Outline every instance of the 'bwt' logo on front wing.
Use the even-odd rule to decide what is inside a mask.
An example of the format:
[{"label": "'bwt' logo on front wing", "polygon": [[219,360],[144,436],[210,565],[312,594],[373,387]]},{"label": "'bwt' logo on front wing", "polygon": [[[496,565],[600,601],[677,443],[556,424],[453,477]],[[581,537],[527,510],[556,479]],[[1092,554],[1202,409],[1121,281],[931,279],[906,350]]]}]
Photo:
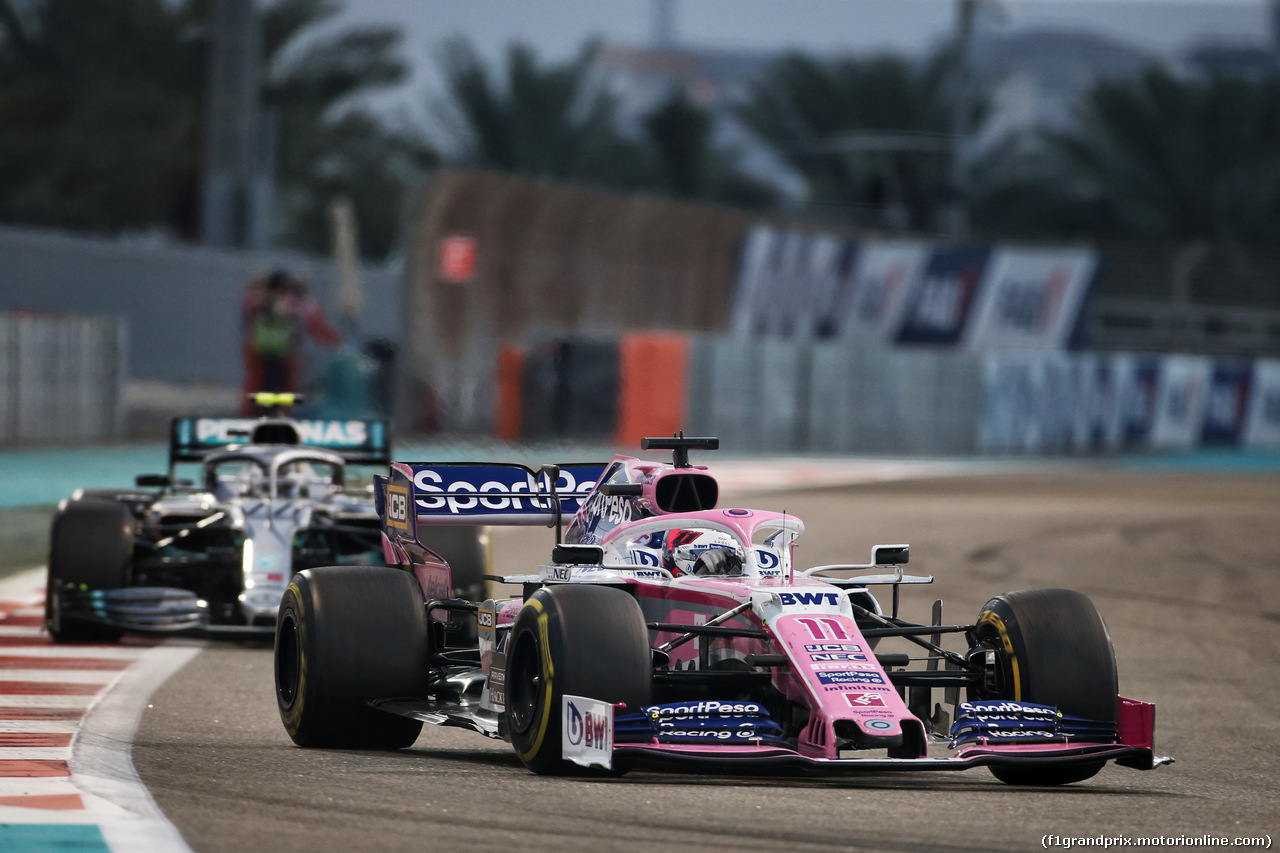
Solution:
[{"label": "'bwt' logo on front wing", "polygon": [[568,704],[568,731],[567,736],[570,743],[575,746],[584,745],[588,748],[597,749],[608,749],[608,721],[603,717],[589,711],[584,715],[571,700]]},{"label": "'bwt' logo on front wing", "polygon": [[813,605],[822,605],[837,606],[839,599],[839,593],[815,592],[782,592],[778,594],[782,606]]}]

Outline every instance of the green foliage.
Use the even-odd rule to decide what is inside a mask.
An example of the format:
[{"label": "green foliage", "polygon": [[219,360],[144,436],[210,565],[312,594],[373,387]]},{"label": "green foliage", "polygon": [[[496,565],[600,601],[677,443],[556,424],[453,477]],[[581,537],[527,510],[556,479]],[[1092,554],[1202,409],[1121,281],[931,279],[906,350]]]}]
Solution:
[{"label": "green foliage", "polygon": [[683,91],[673,93],[645,118],[645,128],[654,145],[662,165],[667,187],[675,196],[695,198],[709,194],[711,175],[711,118],[708,112],[691,103]]},{"label": "green foliage", "polygon": [[360,248],[364,257],[383,257],[396,246],[407,189],[417,185],[437,162],[429,147],[413,131],[389,131],[369,113],[354,111],[322,124],[314,141],[314,168],[286,186],[294,187],[292,194],[282,194],[277,202],[286,213],[284,240],[288,244],[321,251],[330,249],[330,224],[327,203],[341,195],[351,198],[358,217]]},{"label": "green foliage", "polygon": [[[940,197],[947,192],[948,154],[944,139],[952,132],[952,93],[947,85],[951,59],[943,53],[921,69],[895,56],[825,62],[795,53],[778,61],[754,87],[739,113],[745,123],[808,181],[813,206],[838,210],[843,219],[859,224],[878,225],[888,224],[917,229],[930,228]],[[859,150],[837,150],[840,139],[865,142],[875,135],[902,137],[922,144],[922,150],[868,145]]]},{"label": "green foliage", "polygon": [[712,138],[712,117],[708,111],[692,103],[683,90],[675,90],[645,118],[644,126],[658,164],[659,174],[658,189],[683,198],[715,200],[750,207],[769,207],[777,202],[776,190],[745,175],[738,169],[736,152],[714,146]]},{"label": "green foliage", "polygon": [[1071,129],[1047,134],[1026,154],[992,157],[987,193],[975,215],[987,229],[1036,236],[1122,237],[1183,242],[1202,240],[1222,244],[1261,244],[1280,240],[1280,79],[1254,81],[1230,76],[1186,80],[1158,67],[1134,79],[1101,80],[1084,96]]},{"label": "green foliage", "polygon": [[[127,230],[160,230],[189,240],[198,234],[204,81],[207,53],[204,0],[36,0],[0,0],[0,221],[111,233]],[[387,129],[370,115],[343,109],[354,95],[404,79],[405,63],[396,55],[400,34],[388,28],[360,28],[318,38],[298,38],[339,10],[328,0],[277,0],[261,9],[264,79],[263,102],[276,133],[278,190],[282,237],[290,245],[320,251],[329,249],[326,205],[337,192],[353,196],[360,221],[362,250],[371,255],[385,254],[396,235],[403,187],[420,179],[435,156],[415,134]]]},{"label": "green foliage", "polygon": [[594,64],[596,46],[589,44],[573,59],[561,64],[542,64],[530,47],[516,42],[508,48],[501,80],[495,77],[467,40],[458,37],[446,43],[440,57],[446,95],[433,105],[459,163],[528,175],[585,183],[625,191],[643,191],[761,206],[774,200],[772,190],[738,173],[735,153],[715,147],[711,138],[711,115],[676,91],[642,121],[643,133],[632,137],[620,130],[616,104]]},{"label": "green foliage", "polygon": [[195,21],[190,3],[167,3],[163,0],[118,0],[112,3],[85,3],[74,0],[50,0],[35,4],[0,0],[0,220],[101,231],[147,228],[162,222],[187,235],[195,229],[202,54],[190,34]]},{"label": "green foliage", "polygon": [[1114,211],[1115,224],[1133,236],[1182,240],[1204,238],[1221,242],[1258,242],[1280,240],[1280,79],[1254,82],[1238,78],[1181,79],[1155,67],[1135,81],[1101,81],[1086,97],[1076,129],[1050,137],[1052,143],[1081,200],[1099,202]]},{"label": "green foliage", "polygon": [[593,72],[594,45],[585,46],[574,59],[562,64],[543,66],[530,47],[515,42],[507,50],[504,80],[498,82],[467,40],[458,37],[445,43],[440,59],[447,97],[434,104],[459,163],[542,177],[586,182],[610,187],[631,188],[644,184],[649,167],[643,151],[616,130],[616,105]]},{"label": "green foliage", "polygon": [[277,144],[277,199],[283,243],[322,252],[330,248],[329,202],[338,195],[350,196],[356,208],[362,255],[381,258],[391,249],[397,237],[404,195],[408,188],[421,182],[438,160],[428,144],[412,129],[390,128],[369,112],[347,107],[353,96],[402,81],[408,70],[397,53],[400,32],[387,28],[359,28],[309,40],[302,49],[289,49],[295,35],[333,14],[338,7],[323,0],[284,0],[266,9],[263,20],[263,42],[269,61],[263,95],[268,117],[274,121]]}]

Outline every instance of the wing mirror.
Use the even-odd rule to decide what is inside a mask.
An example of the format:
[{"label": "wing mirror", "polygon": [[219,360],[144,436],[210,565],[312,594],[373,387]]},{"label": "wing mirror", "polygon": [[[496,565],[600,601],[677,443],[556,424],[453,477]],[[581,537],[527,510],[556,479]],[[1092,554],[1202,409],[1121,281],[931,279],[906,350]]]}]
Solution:
[{"label": "wing mirror", "polygon": [[877,545],[872,548],[872,565],[900,565],[909,563],[909,545],[904,544],[896,545]]},{"label": "wing mirror", "polygon": [[599,565],[603,562],[604,552],[602,547],[595,545],[581,545],[559,544],[554,547],[552,553],[552,562],[561,565]]}]

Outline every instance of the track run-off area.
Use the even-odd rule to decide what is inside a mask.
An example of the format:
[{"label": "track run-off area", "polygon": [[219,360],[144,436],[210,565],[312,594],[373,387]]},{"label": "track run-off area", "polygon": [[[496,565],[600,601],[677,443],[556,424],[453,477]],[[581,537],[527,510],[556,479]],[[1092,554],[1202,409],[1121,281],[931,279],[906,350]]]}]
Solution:
[{"label": "track run-off area", "polygon": [[[1153,837],[1275,838],[1280,825],[1275,754],[1280,731],[1280,474],[1083,465],[1020,466],[882,461],[854,475],[852,459],[715,464],[714,458],[699,460],[723,469],[723,503],[786,511],[805,520],[799,565],[865,560],[874,543],[911,542],[910,573],[934,575],[935,584],[902,589],[903,616],[927,622],[934,598],[944,600],[944,623],[970,622],[991,595],[1028,587],[1069,587],[1090,595],[1108,623],[1118,658],[1121,694],[1157,704],[1156,749],[1177,763],[1146,773],[1110,766],[1088,782],[1057,789],[1012,788],[986,772],[812,775],[723,771],[712,775],[645,766],[623,777],[541,778],[524,771],[509,745],[460,730],[426,727],[413,748],[396,753],[298,749],[288,740],[275,710],[270,645],[186,639],[130,640],[120,645],[52,646],[40,630],[43,575],[19,574],[0,584],[0,850],[225,851],[431,850],[461,845],[544,850],[827,850],[977,851],[1042,849],[1046,837],[1119,839],[1114,846]],[[524,572],[547,559],[553,534],[541,528],[494,529],[495,572]]]}]

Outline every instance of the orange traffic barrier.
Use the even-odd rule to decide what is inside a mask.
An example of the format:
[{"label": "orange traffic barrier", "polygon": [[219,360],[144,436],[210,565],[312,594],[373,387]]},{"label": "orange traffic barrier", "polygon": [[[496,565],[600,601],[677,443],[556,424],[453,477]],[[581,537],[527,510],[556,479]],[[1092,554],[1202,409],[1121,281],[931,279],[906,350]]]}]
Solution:
[{"label": "orange traffic barrier", "polygon": [[507,442],[515,442],[519,440],[523,421],[522,398],[522,381],[524,361],[523,352],[517,347],[508,345],[502,347],[498,355],[497,376],[498,394],[496,418],[496,431],[499,438]]},{"label": "orange traffic barrier", "polygon": [[678,332],[634,332],[623,335],[619,347],[619,389],[615,441],[620,448],[637,448],[643,436],[670,436],[685,426],[689,347],[687,334]]}]

